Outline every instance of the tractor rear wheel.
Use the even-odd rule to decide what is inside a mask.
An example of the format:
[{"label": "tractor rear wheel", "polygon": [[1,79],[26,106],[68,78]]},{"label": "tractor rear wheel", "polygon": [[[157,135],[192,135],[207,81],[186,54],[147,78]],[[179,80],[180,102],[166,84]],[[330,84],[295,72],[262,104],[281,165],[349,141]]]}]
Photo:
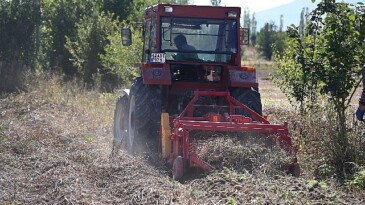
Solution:
[{"label": "tractor rear wheel", "polygon": [[128,118],[128,112],[129,110],[128,105],[128,101],[129,101],[127,93],[123,91],[122,95],[118,98],[116,105],[116,107],[114,113],[114,126],[113,130],[114,134],[113,149],[113,153],[123,147],[123,143],[125,138],[127,134]]},{"label": "tractor rear wheel", "polygon": [[[158,132],[160,127],[161,109],[161,96],[160,92],[159,87],[151,85],[147,85],[143,84],[142,78],[137,78],[134,82],[131,88],[129,98],[128,130],[127,143],[127,148],[130,153],[134,153],[143,151],[144,146],[141,144],[147,142],[152,142],[154,143],[158,141]],[[151,146],[157,146],[156,144]]]},{"label": "tractor rear wheel", "polygon": [[[262,115],[262,106],[260,93],[255,89],[252,87],[250,88],[235,88],[231,93],[232,97],[233,97],[243,104],[245,105],[257,113],[257,114]],[[240,111],[242,112],[238,112],[237,114],[248,115],[247,113]]]}]

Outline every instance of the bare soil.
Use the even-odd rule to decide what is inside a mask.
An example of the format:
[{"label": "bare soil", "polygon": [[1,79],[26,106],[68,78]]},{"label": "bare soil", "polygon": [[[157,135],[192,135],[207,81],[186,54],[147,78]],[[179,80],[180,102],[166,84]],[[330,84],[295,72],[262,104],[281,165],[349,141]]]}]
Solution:
[{"label": "bare soil", "polygon": [[[348,190],[331,181],[323,182],[308,181],[306,177],[296,178],[274,171],[268,172],[274,164],[269,164],[282,160],[269,160],[273,155],[262,158],[257,151],[242,146],[235,149],[239,154],[227,150],[234,145],[234,141],[208,141],[205,147],[211,147],[215,150],[211,157],[222,157],[218,160],[226,163],[222,168],[212,173],[192,177],[182,182],[174,181],[170,175],[170,169],[162,162],[156,163],[156,157],[150,153],[140,156],[132,156],[121,150],[112,156],[112,122],[115,96],[106,97],[99,93],[68,88],[51,81],[44,81],[27,92],[14,95],[9,95],[0,99],[0,204],[365,204],[365,193],[361,191]],[[250,159],[251,167],[256,167],[256,172],[245,168],[244,154]],[[242,159],[243,164],[237,164],[239,168],[232,166],[232,159]],[[260,157],[260,164],[253,163]],[[224,144],[225,148],[219,149],[220,144]],[[269,113],[275,113],[274,109]]]}]

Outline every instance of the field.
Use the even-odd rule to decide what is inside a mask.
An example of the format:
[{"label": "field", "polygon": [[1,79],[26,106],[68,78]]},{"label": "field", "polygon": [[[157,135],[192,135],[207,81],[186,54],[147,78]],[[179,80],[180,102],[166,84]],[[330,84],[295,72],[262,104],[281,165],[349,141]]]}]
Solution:
[{"label": "field", "polygon": [[[56,76],[42,74],[29,77],[28,91],[4,96],[0,99],[0,204],[365,204],[365,193],[359,190],[351,189],[332,180],[320,181],[315,180],[306,158],[303,164],[303,177],[297,178],[275,173],[240,171],[228,168],[215,171],[207,175],[197,175],[181,182],[172,181],[169,170],[158,156],[150,153],[140,156],[132,156],[121,150],[112,155],[112,131],[114,104],[118,94],[107,94],[83,89],[76,81],[65,84]],[[269,116],[270,121],[281,122],[285,120],[291,123],[292,117],[296,115],[285,96],[268,78],[271,64],[259,65],[263,69],[258,73],[264,114]]]}]

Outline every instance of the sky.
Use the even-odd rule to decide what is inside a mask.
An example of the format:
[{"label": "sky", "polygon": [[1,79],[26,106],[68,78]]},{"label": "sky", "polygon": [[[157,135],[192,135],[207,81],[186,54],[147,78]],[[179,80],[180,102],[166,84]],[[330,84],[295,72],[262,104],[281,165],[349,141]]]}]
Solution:
[{"label": "sky", "polygon": [[[304,7],[308,7],[310,11],[315,8],[317,4],[321,0],[317,0],[313,4],[311,0],[221,0],[221,6],[226,6],[241,7],[242,13],[244,8],[248,7],[251,15],[255,12],[255,17],[257,21],[257,28],[259,29],[263,27],[266,22],[274,22],[277,26],[280,22],[280,16],[283,15],[284,19],[283,25],[284,31],[289,25],[293,24],[298,25],[300,21],[300,13]],[[191,4],[200,5],[211,5],[211,0],[191,0]],[[352,3],[359,2],[364,2],[364,0],[342,0],[347,3],[352,2]],[[243,16],[241,13],[241,17]]]},{"label": "sky", "polygon": [[[262,11],[272,8],[287,4],[292,2],[295,0],[221,0],[221,6],[235,6],[244,8],[247,7],[249,8],[251,12],[257,12],[255,13]],[[211,1],[209,0],[193,0],[194,4],[199,5],[211,5]]]},{"label": "sky", "polygon": [[[282,13],[273,15],[271,14],[266,15],[266,12],[260,13],[260,12],[271,9],[277,7],[289,4],[297,0],[221,0],[221,6],[228,6],[241,7],[242,9],[248,7],[251,14],[255,13],[257,22],[258,29],[262,28],[266,22],[274,21],[277,25],[280,21],[280,16]],[[302,8],[298,7],[295,12],[293,11],[283,11],[283,13],[287,12],[293,12],[298,14],[294,16],[284,15],[284,18],[289,18],[289,20],[284,20],[284,28],[289,25],[293,23],[299,23],[299,15]],[[211,0],[192,0],[192,4],[197,5],[211,5]],[[310,0],[301,0],[306,1],[310,2]]]}]

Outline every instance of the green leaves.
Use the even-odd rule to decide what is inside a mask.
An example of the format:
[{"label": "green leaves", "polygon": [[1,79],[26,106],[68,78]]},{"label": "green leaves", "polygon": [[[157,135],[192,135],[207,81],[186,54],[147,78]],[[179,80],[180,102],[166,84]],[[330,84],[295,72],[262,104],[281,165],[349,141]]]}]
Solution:
[{"label": "green leaves", "polygon": [[289,33],[291,37],[288,41],[288,47],[282,55],[275,51],[275,60],[278,66],[276,79],[275,81],[286,95],[293,99],[297,102],[299,102],[300,110],[303,111],[308,108],[312,107],[313,103],[314,103],[317,96],[318,82],[313,80],[315,73],[312,72],[312,70],[314,63],[310,60],[314,54],[312,48],[306,46],[310,41],[310,39],[306,37],[302,38],[299,34],[299,27],[290,27],[287,32]]},{"label": "green leaves", "polygon": [[267,60],[271,60],[273,55],[273,47],[276,47],[276,50],[280,53],[284,51],[286,47],[286,36],[284,32],[278,31],[276,29],[276,25],[272,22],[270,23],[266,23],[264,27],[262,28],[258,34],[257,44],[259,45],[259,49]]},{"label": "green leaves", "polygon": [[[298,27],[293,26],[289,27],[287,33],[290,39],[289,46],[283,57],[277,56],[277,61],[279,66],[278,73],[282,75],[280,85],[285,89],[287,93],[303,105],[303,109],[316,99],[317,93],[328,96],[331,101],[343,110],[346,109],[346,101],[357,79],[353,77],[358,75],[358,71],[362,63],[361,61],[364,51],[364,36],[361,36],[363,21],[364,23],[364,10],[357,9],[360,7],[353,6],[343,3],[336,3],[327,1],[319,4],[317,9],[312,12],[312,21],[307,27],[308,33],[313,35],[300,37]],[[293,59],[289,58],[293,55]]]},{"label": "green leaves", "polygon": [[101,64],[99,55],[105,53],[104,47],[109,44],[108,36],[118,32],[118,25],[116,21],[112,19],[112,15],[110,14],[99,13],[98,11],[94,11],[90,16],[85,16],[77,25],[77,34],[78,34],[76,38],[67,38],[66,47],[72,56],[71,60],[78,71],[84,78],[85,82],[92,83],[93,74],[98,72],[104,70]]},{"label": "green leaves", "polygon": [[137,30],[133,30],[133,42],[131,46],[127,47],[123,47],[122,45],[119,31],[115,32],[108,36],[109,44],[105,46],[105,54],[100,55],[102,64],[108,71],[117,75],[121,80],[123,84],[129,84],[134,78],[134,77],[138,76],[138,71],[134,64],[141,61],[141,57],[142,43],[141,32]]},{"label": "green leaves", "polygon": [[7,62],[18,62],[32,67],[35,60],[35,26],[38,21],[35,14],[36,14],[34,5],[33,0],[16,1],[12,0],[0,0],[0,61]]},{"label": "green leaves", "polygon": [[[352,175],[346,163],[355,161],[357,156],[351,152],[358,148],[352,143],[353,137],[351,131],[353,122],[347,122],[353,118],[347,119],[349,115],[346,113],[350,100],[350,94],[354,89],[356,81],[359,79],[359,71],[364,59],[365,47],[365,37],[364,32],[365,12],[364,7],[342,3],[337,3],[332,0],[324,1],[318,4],[317,8],[311,12],[312,17],[305,36],[298,35],[298,27],[292,27],[288,28],[289,44],[283,55],[276,54],[278,80],[275,81],[286,94],[300,104],[300,110],[302,114],[314,113],[321,109],[321,103],[331,108],[331,112],[325,113],[324,117],[332,114],[336,117],[331,118],[331,122],[334,126],[334,133],[331,137],[331,142],[328,147],[333,147],[327,157],[333,161],[338,176]],[[354,179],[353,186],[362,186],[364,181],[363,175],[359,174]]]}]

